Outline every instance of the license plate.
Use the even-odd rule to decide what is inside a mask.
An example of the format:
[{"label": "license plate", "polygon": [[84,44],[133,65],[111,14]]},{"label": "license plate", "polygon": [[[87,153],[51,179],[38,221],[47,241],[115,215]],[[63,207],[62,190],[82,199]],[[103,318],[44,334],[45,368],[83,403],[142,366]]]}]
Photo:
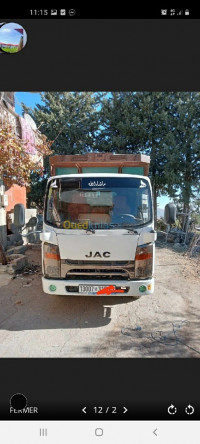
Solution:
[{"label": "license plate", "polygon": [[[79,293],[84,294],[90,295],[93,294],[97,294],[97,292],[105,288],[107,286],[105,285],[101,286],[93,285],[79,285]],[[106,290],[105,293],[106,295]]]}]

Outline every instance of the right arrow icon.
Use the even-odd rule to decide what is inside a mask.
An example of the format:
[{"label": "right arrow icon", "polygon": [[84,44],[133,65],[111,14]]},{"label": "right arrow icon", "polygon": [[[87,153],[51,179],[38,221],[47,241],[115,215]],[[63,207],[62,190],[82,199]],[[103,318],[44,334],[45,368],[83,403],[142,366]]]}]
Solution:
[{"label": "right arrow icon", "polygon": [[125,407],[123,407],[124,411],[122,412],[125,413],[129,410]]}]

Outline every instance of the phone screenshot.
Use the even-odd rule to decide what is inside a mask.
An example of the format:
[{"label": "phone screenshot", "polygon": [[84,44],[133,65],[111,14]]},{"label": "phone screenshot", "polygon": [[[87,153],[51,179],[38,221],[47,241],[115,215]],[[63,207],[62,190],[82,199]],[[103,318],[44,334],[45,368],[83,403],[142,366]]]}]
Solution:
[{"label": "phone screenshot", "polygon": [[113,443],[164,444],[177,442],[197,444],[200,431],[200,394],[199,385],[200,363],[200,64],[199,56],[200,12],[197,8],[163,9],[156,7],[113,8],[67,7],[63,4],[55,9],[2,8],[0,19],[0,309],[0,436],[3,444],[41,444],[66,443],[109,444]]}]

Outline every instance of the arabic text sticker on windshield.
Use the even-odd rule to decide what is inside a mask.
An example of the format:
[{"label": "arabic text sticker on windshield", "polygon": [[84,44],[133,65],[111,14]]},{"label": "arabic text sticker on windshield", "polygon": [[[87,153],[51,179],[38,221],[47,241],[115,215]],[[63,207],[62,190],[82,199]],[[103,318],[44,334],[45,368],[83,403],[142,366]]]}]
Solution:
[{"label": "arabic text sticker on windshield", "polygon": [[27,40],[27,34],[23,27],[20,24],[11,22],[9,23],[1,23],[0,26],[0,48],[1,52],[6,53],[12,53],[10,54],[16,53],[22,50],[26,44]]}]

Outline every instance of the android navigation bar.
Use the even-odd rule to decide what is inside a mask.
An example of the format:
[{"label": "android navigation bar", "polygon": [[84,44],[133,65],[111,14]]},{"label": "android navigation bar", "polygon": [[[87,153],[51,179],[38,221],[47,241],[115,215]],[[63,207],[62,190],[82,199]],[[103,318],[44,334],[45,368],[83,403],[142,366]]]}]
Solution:
[{"label": "android navigation bar", "polygon": [[79,421],[73,422],[74,421],[64,422],[58,421],[54,423],[40,422],[31,423],[30,421],[25,421],[21,423],[13,423],[9,429],[5,421],[1,423],[1,435],[5,444],[9,444],[17,441],[21,444],[25,444],[29,443],[40,444],[43,442],[47,444],[54,444],[55,442],[64,443],[69,442],[87,444],[108,444],[112,443],[119,444],[123,441],[128,444],[138,443],[142,444],[151,443],[167,444],[181,441],[182,444],[187,444],[190,442],[197,442],[197,438],[200,433],[200,426],[198,422],[194,424],[186,421],[181,424],[181,429],[179,423],[172,421],[168,423],[151,421],[142,422],[138,421],[120,422],[118,421],[114,423],[110,421],[94,421],[83,422]]}]

